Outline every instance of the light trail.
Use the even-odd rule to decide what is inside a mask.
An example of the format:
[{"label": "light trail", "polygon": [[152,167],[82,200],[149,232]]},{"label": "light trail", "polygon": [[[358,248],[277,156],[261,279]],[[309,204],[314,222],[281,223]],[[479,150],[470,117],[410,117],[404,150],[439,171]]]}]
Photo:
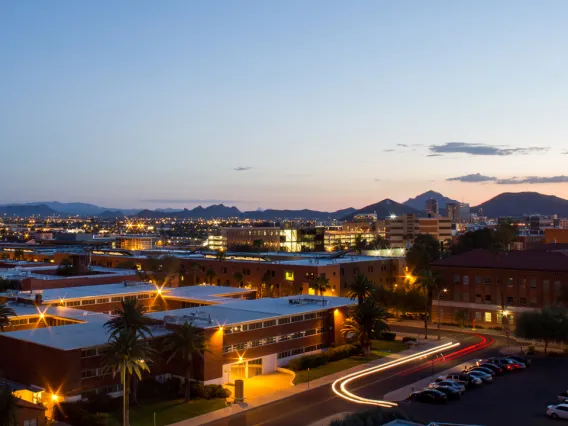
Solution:
[{"label": "light trail", "polygon": [[398,404],[390,401],[376,400],[360,397],[348,391],[346,385],[352,381],[375,373],[393,368],[415,360],[424,358],[430,355],[456,347],[461,343],[454,343],[450,342],[430,349],[376,366],[354,373],[341,377],[332,384],[332,388],[333,392],[342,398],[355,403],[372,405],[390,408],[397,406]]}]

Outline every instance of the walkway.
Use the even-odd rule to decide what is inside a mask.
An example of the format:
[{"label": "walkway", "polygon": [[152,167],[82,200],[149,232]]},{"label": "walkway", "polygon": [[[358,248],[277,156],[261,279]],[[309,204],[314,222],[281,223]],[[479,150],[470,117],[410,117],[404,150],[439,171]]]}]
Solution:
[{"label": "walkway", "polygon": [[[245,401],[252,400],[264,395],[287,389],[293,386],[293,381],[295,376],[293,372],[277,371],[276,372],[260,375],[250,378],[244,380],[244,391]],[[234,385],[230,384],[227,384],[222,386],[231,391],[231,396],[230,400],[232,401],[235,395]]]}]

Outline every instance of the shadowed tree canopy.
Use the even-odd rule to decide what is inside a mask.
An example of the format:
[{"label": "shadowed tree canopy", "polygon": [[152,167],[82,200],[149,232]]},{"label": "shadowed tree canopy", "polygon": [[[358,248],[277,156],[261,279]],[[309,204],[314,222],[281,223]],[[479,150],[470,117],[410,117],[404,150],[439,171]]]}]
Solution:
[{"label": "shadowed tree canopy", "polygon": [[441,254],[439,241],[429,234],[421,234],[416,237],[412,246],[407,252],[406,257],[408,268],[415,273],[428,269],[430,264],[434,261],[440,258]]},{"label": "shadowed tree canopy", "polygon": [[538,311],[524,312],[519,315],[516,321],[515,335],[523,338],[541,340],[544,342],[544,351],[546,355],[549,343],[554,341],[563,342],[568,341],[568,311],[562,307],[554,307],[546,307]]},{"label": "shadowed tree canopy", "polygon": [[468,232],[461,236],[457,244],[452,246],[452,254],[459,254],[478,249],[483,249],[495,251],[503,251],[507,250],[510,244],[516,239],[517,231],[517,226],[510,222],[500,222],[496,230],[488,228]]}]

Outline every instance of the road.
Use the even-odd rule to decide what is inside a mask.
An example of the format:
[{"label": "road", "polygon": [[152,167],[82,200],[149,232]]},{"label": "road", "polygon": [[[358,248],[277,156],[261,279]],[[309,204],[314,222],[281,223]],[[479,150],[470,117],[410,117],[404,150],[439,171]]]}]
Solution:
[{"label": "road", "polygon": [[[306,425],[336,414],[344,412],[353,412],[372,408],[368,405],[358,404],[347,401],[334,394],[330,384],[236,415],[208,424],[212,426],[241,426],[256,425],[277,426]],[[366,398],[381,399],[386,393],[447,369],[475,357],[486,357],[495,355],[500,347],[506,344],[504,339],[493,336],[484,336],[480,334],[465,333],[442,330],[441,335],[461,343],[458,351],[481,342],[485,339],[495,339],[494,343],[486,348],[470,353],[461,353],[453,357],[444,358],[435,363],[430,360],[415,361],[392,369],[388,371],[370,375],[356,381],[349,387],[350,391]],[[395,326],[391,326],[393,331],[419,334],[421,330],[417,328]]]}]

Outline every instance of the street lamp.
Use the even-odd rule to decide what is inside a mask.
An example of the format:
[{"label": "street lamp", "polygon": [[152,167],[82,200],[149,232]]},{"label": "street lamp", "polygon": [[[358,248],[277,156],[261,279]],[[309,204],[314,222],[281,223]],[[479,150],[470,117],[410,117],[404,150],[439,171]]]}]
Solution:
[{"label": "street lamp", "polygon": [[442,292],[446,294],[447,290],[446,288],[443,289],[439,290],[438,295],[438,307],[437,305],[438,311],[438,315],[437,313],[438,319],[438,340],[440,340],[441,339],[440,322],[441,309],[440,305],[440,301]]}]

